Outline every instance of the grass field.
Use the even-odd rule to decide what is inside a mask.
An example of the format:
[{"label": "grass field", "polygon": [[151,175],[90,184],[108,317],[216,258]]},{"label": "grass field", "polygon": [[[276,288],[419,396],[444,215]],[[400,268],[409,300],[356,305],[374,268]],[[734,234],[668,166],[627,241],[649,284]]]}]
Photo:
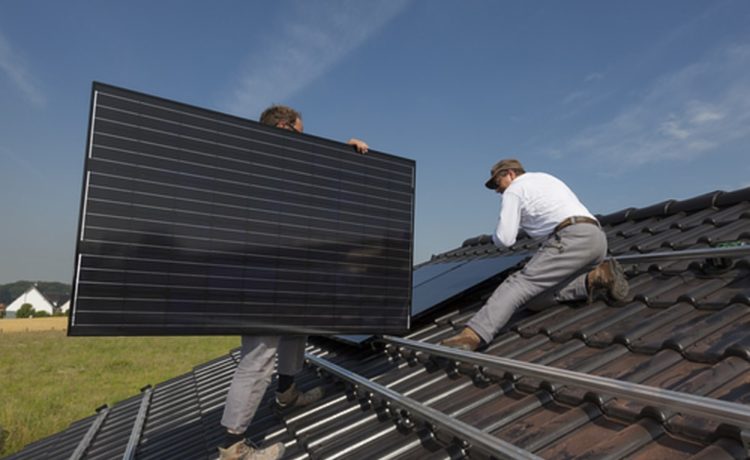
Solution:
[{"label": "grass field", "polygon": [[[106,403],[111,404],[137,394],[144,385],[158,383],[191,370],[194,366],[224,354],[239,345],[239,337],[67,337],[63,330],[26,331],[26,326],[19,323],[10,325],[18,320],[0,320],[0,427],[8,432],[0,457],[16,452],[29,443],[64,430],[72,422],[94,414],[96,408]],[[31,327],[43,327],[42,323],[32,323],[46,318],[31,319]],[[68,318],[48,318],[65,323]],[[22,332],[10,332],[11,326],[16,329],[20,328]]]}]

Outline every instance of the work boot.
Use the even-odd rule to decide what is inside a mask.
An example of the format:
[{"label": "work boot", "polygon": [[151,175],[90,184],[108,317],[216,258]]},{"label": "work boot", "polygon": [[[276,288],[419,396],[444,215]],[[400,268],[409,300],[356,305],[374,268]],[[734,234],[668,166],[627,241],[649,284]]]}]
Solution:
[{"label": "work boot", "polygon": [[629,285],[621,266],[615,259],[608,259],[598,265],[589,272],[587,279],[587,285],[589,297],[589,303],[602,295],[606,295],[610,298],[616,301],[621,301],[628,297]]},{"label": "work boot", "polygon": [[470,327],[466,327],[458,334],[442,341],[441,340],[441,345],[466,351],[474,351],[481,345],[481,339]]},{"label": "work boot", "polygon": [[282,393],[276,392],[275,407],[280,410],[284,410],[299,407],[307,406],[320,400],[324,395],[324,391],[322,387],[318,386],[306,392],[301,392],[297,389],[296,384],[292,384],[292,386]]},{"label": "work boot", "polygon": [[273,444],[267,447],[260,449],[243,441],[239,441],[226,448],[219,448],[219,460],[275,460],[279,459],[283,456],[285,449],[284,444],[279,442]]}]

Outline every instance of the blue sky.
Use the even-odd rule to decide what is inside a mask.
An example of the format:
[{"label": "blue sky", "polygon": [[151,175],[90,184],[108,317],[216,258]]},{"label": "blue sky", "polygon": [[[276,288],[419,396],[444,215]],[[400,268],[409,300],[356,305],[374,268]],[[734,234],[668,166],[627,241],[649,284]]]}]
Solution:
[{"label": "blue sky", "polygon": [[417,160],[415,263],[461,244],[464,239],[494,230],[500,198],[482,187],[492,163],[504,157],[517,156],[529,170],[550,172],[566,181],[593,213],[607,214],[631,206],[640,207],[671,198],[682,199],[714,190],[732,190],[750,186],[750,2],[739,0],[717,1],[446,1],[412,0],[232,2],[142,1],[0,1],[0,284],[21,279],[71,282],[91,84],[95,80],[253,119],[270,103],[287,103],[303,112],[306,132],[338,140],[359,137],[375,149]]}]

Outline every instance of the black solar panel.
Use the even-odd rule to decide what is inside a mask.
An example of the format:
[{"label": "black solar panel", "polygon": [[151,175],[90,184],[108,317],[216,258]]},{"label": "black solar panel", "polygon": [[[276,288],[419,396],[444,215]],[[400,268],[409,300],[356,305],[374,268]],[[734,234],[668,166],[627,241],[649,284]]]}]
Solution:
[{"label": "black solar panel", "polygon": [[529,253],[522,253],[482,259],[476,259],[465,262],[450,262],[423,266],[414,272],[413,302],[411,312],[413,318],[422,315],[484,282],[506,271],[528,257]]},{"label": "black solar panel", "polygon": [[413,270],[412,280],[413,288],[415,289],[431,280],[459,267],[469,262],[466,260],[461,260],[459,261],[455,261],[445,262],[423,265]]},{"label": "black solar panel", "polygon": [[[482,259],[467,259],[452,261],[432,263],[421,266],[413,271],[412,307],[411,312],[412,319],[422,316],[473,289],[485,282],[515,267],[520,262],[530,257],[531,253],[520,253]],[[374,335],[336,335],[336,339],[349,344],[361,344],[372,339]]]},{"label": "black solar panel", "polygon": [[73,335],[288,333],[320,334],[404,332],[408,327],[411,298],[412,242],[415,162],[376,151],[360,156],[350,145],[261,125],[255,122],[94,82],[69,333]]}]

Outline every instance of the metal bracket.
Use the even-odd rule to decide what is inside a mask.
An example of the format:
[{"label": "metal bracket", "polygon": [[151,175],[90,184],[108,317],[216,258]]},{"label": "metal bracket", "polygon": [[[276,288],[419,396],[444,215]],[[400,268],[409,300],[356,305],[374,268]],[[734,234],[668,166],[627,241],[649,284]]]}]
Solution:
[{"label": "metal bracket", "polygon": [[744,447],[746,453],[750,458],[750,429],[746,428],[741,428],[740,431],[740,437]]},{"label": "metal bracket", "polygon": [[474,365],[474,372],[472,378],[475,384],[482,385],[490,383],[491,379],[486,375],[482,366]]}]

